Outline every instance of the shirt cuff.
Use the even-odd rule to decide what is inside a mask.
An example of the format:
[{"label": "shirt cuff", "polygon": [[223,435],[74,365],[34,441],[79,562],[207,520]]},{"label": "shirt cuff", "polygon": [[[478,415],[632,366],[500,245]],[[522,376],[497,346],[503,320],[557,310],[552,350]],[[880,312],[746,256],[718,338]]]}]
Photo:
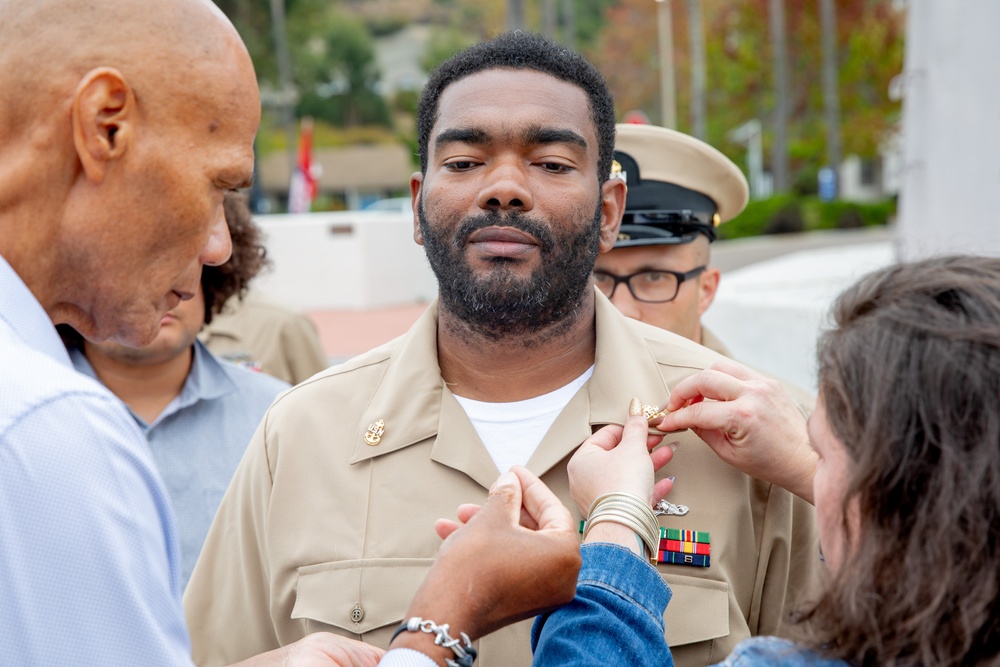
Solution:
[{"label": "shirt cuff", "polygon": [[426,655],[418,651],[407,648],[392,649],[385,653],[379,663],[379,667],[437,667],[437,663]]}]

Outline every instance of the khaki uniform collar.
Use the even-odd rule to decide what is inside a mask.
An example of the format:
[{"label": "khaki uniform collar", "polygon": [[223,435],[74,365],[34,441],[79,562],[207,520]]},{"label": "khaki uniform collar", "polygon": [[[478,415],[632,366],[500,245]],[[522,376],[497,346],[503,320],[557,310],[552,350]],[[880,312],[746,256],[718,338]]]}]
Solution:
[{"label": "khaki uniform collar", "polygon": [[722,341],[710,330],[702,324],[701,331],[702,345],[726,357],[732,358],[732,354]]},{"label": "khaki uniform collar", "polygon": [[669,390],[659,368],[660,364],[646,340],[645,332],[660,336],[662,332],[621,314],[602,293],[596,292],[596,317],[597,335],[595,371],[589,385],[591,413],[590,420],[592,425],[624,424],[630,399],[637,396],[644,404],[660,406],[669,399]]},{"label": "khaki uniform collar", "polygon": [[[383,373],[373,388],[368,404],[363,408],[351,460],[352,464],[389,453],[435,436],[438,432],[444,386],[437,360],[437,302],[434,301],[408,331],[394,343],[385,363]],[[385,430],[377,446],[369,446],[363,441],[369,426],[379,420],[385,421]],[[383,358],[376,357],[376,364]],[[368,388],[358,387],[362,392]]]},{"label": "khaki uniform collar", "polygon": [[[443,382],[437,360],[437,337],[438,305],[435,301],[396,344],[360,420],[351,463],[367,460],[434,438],[431,459],[463,472],[487,489],[500,474],[464,411]],[[593,376],[561,413],[528,462],[527,467],[538,475],[543,475],[576,449],[592,433],[592,427],[611,423],[623,424],[631,397],[637,396],[645,403],[658,406],[667,400],[669,392],[658,370],[657,362],[634,322],[626,318],[600,293],[595,294],[596,357]],[[385,430],[377,447],[364,444],[365,431],[379,419],[385,420]]]}]

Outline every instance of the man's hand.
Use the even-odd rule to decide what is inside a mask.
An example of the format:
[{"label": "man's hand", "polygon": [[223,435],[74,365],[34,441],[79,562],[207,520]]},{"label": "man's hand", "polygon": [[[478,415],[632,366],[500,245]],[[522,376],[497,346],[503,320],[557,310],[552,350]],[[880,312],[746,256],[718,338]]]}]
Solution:
[{"label": "man's hand", "polygon": [[[517,465],[496,481],[484,506],[463,505],[459,510],[460,522],[440,519],[434,528],[445,539],[435,563],[411,604],[405,618],[416,616],[450,626],[450,635],[458,638],[463,631],[474,640],[509,624],[569,602],[574,598],[576,581],[581,562],[577,534],[570,513],[554,494],[532,473]],[[406,647],[421,651],[442,663],[452,653],[433,646],[433,637],[422,632],[403,632],[392,644],[392,648]],[[521,523],[522,514],[527,525]]]},{"label": "man's hand", "polygon": [[731,360],[723,360],[704,370],[681,381],[674,389],[666,406],[668,413],[655,427],[670,432],[692,429],[724,461],[749,475],[778,485],[808,501],[813,502],[812,480],[817,458],[809,443],[805,418],[793,400],[778,382],[762,376]]},{"label": "man's hand", "polygon": [[663,479],[654,484],[654,474],[672,458],[674,448],[666,446],[650,451],[663,440],[663,435],[648,435],[648,422],[643,414],[628,417],[624,426],[608,425],[597,431],[581,445],[568,463],[568,470],[571,495],[585,517],[595,499],[609,492],[628,492],[653,504],[668,494],[672,484],[669,479]]},{"label": "man's hand", "polygon": [[300,640],[284,647],[259,655],[239,663],[234,667],[375,667],[384,653],[383,650],[362,642],[324,632],[319,632],[307,636]]}]

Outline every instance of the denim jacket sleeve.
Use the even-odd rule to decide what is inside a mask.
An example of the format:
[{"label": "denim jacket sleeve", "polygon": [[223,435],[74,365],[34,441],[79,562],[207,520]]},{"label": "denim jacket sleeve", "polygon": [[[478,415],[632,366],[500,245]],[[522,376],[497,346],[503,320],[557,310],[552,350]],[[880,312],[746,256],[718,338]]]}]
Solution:
[{"label": "denim jacket sleeve", "polygon": [[583,560],[575,598],[571,603],[537,618],[532,630],[533,667],[553,667],[566,665],[603,667],[620,664],[647,665],[651,667],[673,667],[673,662],[664,638],[663,615],[671,595],[669,588],[655,569],[627,549],[609,544],[587,544],[581,550]]},{"label": "denim jacket sleeve", "polygon": [[774,637],[754,637],[742,641],[726,660],[715,667],[848,667],[847,663],[839,660],[825,658],[812,651],[797,645],[786,639]]},{"label": "denim jacket sleeve", "polygon": [[[606,667],[610,665],[643,665],[651,667],[673,667],[672,657],[664,639],[663,614],[672,594],[656,570],[628,550],[611,544],[590,544],[581,547],[583,562],[579,576],[576,596],[571,603],[537,618],[532,630],[531,641],[534,654],[533,667]],[[773,637],[755,637],[743,641],[718,667],[848,667],[846,662],[827,658],[784,639]]]}]

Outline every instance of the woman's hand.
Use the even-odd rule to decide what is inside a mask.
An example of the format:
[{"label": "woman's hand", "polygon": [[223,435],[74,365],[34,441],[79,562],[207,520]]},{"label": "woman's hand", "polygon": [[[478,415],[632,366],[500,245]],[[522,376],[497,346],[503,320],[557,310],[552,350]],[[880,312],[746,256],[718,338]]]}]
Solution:
[{"label": "woman's hand", "polygon": [[666,495],[672,486],[672,480],[664,479],[654,483],[655,473],[672,459],[673,445],[652,449],[663,440],[663,435],[649,435],[647,422],[638,399],[634,399],[624,426],[610,425],[601,428],[583,443],[568,463],[568,470],[571,495],[585,517],[595,499],[609,492],[626,492],[648,501],[652,505]]},{"label": "woman's hand", "polygon": [[812,478],[818,458],[809,443],[805,418],[792,398],[777,381],[762,376],[731,360],[724,360],[683,380],[675,387],[666,406],[669,413],[653,426],[661,430],[672,432],[691,429],[714,450],[720,459],[751,476],[780,486],[808,501],[813,502]]}]

